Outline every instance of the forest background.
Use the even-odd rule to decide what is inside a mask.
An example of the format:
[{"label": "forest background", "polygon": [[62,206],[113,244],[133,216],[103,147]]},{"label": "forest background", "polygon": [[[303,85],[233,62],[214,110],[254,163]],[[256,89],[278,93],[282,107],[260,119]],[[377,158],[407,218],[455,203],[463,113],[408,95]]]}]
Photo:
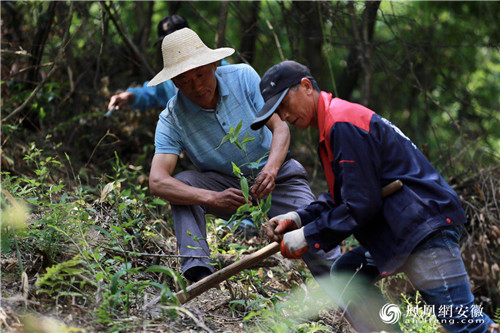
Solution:
[{"label": "forest background", "polygon": [[[500,167],[500,3],[492,1],[469,2],[311,1],[100,1],[1,1],[1,79],[2,259],[3,328],[28,323],[15,314],[19,308],[54,314],[69,326],[116,330],[135,328],[128,318],[139,315],[141,324],[156,322],[140,310],[147,295],[176,289],[175,281],[180,279],[168,202],[149,196],[147,179],[154,148],[154,129],[161,109],[139,111],[126,108],[104,118],[110,95],[150,79],[163,67],[159,45],[155,47],[157,23],[166,15],[181,14],[209,47],[233,46],[237,52],[227,60],[231,63],[249,63],[261,76],[270,66],[288,58],[308,65],[321,88],[339,97],[369,107],[398,126],[413,141],[459,193],[470,221],[461,247],[477,300],[490,315],[500,317],[500,252],[499,248],[500,228],[499,191]],[[236,284],[246,292],[233,291],[227,304],[232,314],[248,325],[269,321],[278,301],[263,286],[249,293],[248,280],[258,279],[263,269],[243,272]],[[317,132],[292,130],[292,153],[309,171],[314,192],[318,194],[326,189],[315,148]],[[228,237],[224,224],[215,219],[211,223],[215,237],[214,252],[239,256],[260,246]],[[171,329],[184,320],[207,331],[213,329],[198,317],[170,308]],[[187,158],[181,158],[176,172],[193,167]],[[299,327],[296,321],[271,320],[271,324]],[[275,279],[284,272],[270,270]],[[297,280],[309,278],[303,270]],[[351,239],[343,247],[352,246],[356,241]],[[68,312],[80,319],[68,319]]]}]

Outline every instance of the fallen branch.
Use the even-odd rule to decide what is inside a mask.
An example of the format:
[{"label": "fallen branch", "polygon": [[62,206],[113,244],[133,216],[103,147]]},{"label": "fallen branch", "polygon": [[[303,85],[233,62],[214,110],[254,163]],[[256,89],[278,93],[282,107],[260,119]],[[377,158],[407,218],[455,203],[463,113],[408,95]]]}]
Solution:
[{"label": "fallen branch", "polygon": [[207,327],[203,321],[195,317],[193,313],[192,313],[188,310],[182,307],[176,306],[162,306],[163,309],[168,310],[174,310],[185,314],[194,321],[197,326],[202,329],[206,331],[206,332],[213,333],[214,331]]}]

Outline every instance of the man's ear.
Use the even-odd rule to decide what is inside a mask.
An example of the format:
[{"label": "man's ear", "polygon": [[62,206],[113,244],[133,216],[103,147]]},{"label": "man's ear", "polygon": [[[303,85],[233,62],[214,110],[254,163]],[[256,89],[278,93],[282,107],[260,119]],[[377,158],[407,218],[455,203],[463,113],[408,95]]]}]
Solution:
[{"label": "man's ear", "polygon": [[312,81],[311,83],[310,79],[304,77],[304,78],[301,79],[301,84],[305,89],[307,94],[309,95],[314,90],[313,88]]}]

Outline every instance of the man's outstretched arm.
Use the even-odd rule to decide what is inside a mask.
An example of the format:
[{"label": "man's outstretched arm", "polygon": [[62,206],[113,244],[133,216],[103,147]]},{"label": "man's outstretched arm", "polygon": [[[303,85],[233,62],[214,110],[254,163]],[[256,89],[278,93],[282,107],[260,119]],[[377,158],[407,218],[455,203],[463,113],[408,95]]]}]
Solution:
[{"label": "man's outstretched arm", "polygon": [[149,180],[149,184],[151,193],[167,200],[173,204],[182,205],[197,205],[210,206],[222,210],[234,210],[246,202],[241,190],[234,188],[229,188],[221,192],[213,191],[199,188],[188,185],[172,177],[172,175],[178,160],[178,156],[174,154],[155,154],[152,162]]}]

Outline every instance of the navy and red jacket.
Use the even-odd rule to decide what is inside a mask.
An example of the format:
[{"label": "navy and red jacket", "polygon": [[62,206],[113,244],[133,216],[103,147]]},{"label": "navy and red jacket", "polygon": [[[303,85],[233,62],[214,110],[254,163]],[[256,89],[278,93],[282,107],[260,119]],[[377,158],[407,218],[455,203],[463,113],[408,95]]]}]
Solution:
[{"label": "navy and red jacket", "polygon": [[[330,192],[322,195],[308,206],[297,211],[303,223],[306,240],[312,248],[328,250],[338,245],[351,234],[370,252],[381,274],[386,275],[390,274],[400,267],[418,243],[435,231],[445,226],[465,224],[466,218],[458,196],[411,141],[396,127],[385,119],[363,106],[332,97],[329,93],[321,92],[318,107],[319,153]],[[382,187],[398,179],[403,182],[403,189],[383,199],[381,195]]]}]

